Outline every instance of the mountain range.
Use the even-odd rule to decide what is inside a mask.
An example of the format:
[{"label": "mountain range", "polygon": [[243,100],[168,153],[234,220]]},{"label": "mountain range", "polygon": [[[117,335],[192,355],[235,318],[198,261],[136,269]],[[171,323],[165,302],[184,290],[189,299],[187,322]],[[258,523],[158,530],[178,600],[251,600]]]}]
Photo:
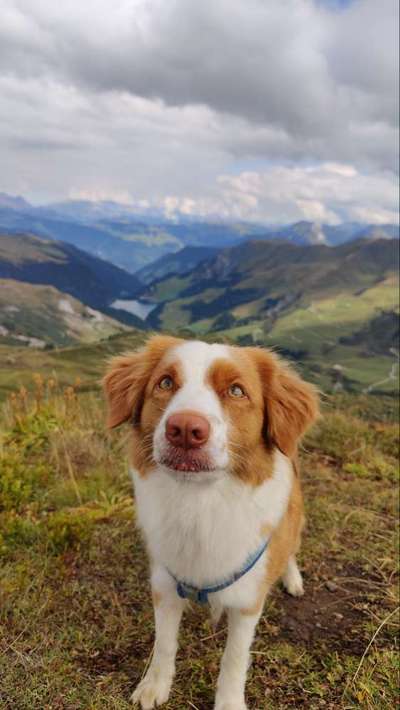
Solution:
[{"label": "mountain range", "polygon": [[182,274],[170,274],[149,284],[141,293],[141,297],[155,302],[158,306],[149,316],[150,324],[156,327],[169,327],[177,323],[185,327],[207,330],[219,328],[219,318],[228,309],[231,322],[240,326],[256,318],[262,318],[267,323],[276,319],[277,314],[341,292],[360,293],[398,270],[398,242],[394,240],[356,240],[337,247],[330,248],[324,245],[314,245],[306,248],[285,242],[272,241],[250,241],[232,248],[221,250],[212,258],[204,260],[192,270]]},{"label": "mountain range", "polygon": [[346,223],[332,226],[303,221],[281,227],[251,223],[216,221],[212,222],[180,214],[169,220],[160,212],[126,206],[113,202],[96,202],[73,200],[42,206],[33,206],[23,198],[0,193],[0,230],[10,232],[29,233],[48,239],[60,240],[71,244],[132,273],[138,272],[159,259],[180,251],[186,247],[223,248],[243,243],[249,239],[286,241],[299,245],[325,244],[333,246],[358,238],[398,238],[399,225],[369,225],[357,223]]},{"label": "mountain range", "polygon": [[40,207],[34,207],[20,197],[13,197],[0,192],[0,232],[28,233],[47,239],[59,240],[73,245],[132,273],[136,272],[159,258],[179,251],[186,246],[225,247],[239,242],[257,232],[257,226],[253,225],[216,223],[210,224],[199,221],[178,222],[170,220],[150,218],[146,215],[133,213],[113,203],[102,203],[70,202]]},{"label": "mountain range", "polygon": [[126,312],[113,309],[111,305],[115,300],[134,298],[141,284],[136,277],[119,268],[66,243],[43,239],[29,234],[0,234],[0,278],[40,285],[48,285],[72,296],[91,308],[98,310],[131,325],[141,324],[136,317]]},{"label": "mountain range", "polygon": [[315,245],[306,247],[278,241],[253,241],[220,251],[210,259],[204,260],[193,269],[185,273],[170,274],[147,285],[139,295],[157,305],[147,317],[147,324],[156,329],[185,332],[197,336],[231,340],[244,344],[257,344],[276,347],[287,357],[301,363],[311,377],[324,388],[345,385],[347,389],[373,386],[377,382],[385,381],[385,386],[393,389],[398,370],[399,344],[398,340],[399,320],[398,288],[399,241],[391,239],[360,239],[334,247]]},{"label": "mountain range", "polygon": [[[113,203],[69,203],[34,208],[22,198],[0,195],[0,224],[8,219],[9,227],[0,231],[0,344],[60,348],[112,338],[133,328],[164,330],[190,336],[272,346],[301,365],[307,376],[325,390],[336,388],[393,392],[398,374],[399,343],[398,272],[399,248],[398,227],[391,225],[377,226],[353,224],[333,226],[304,222],[280,228],[256,225],[209,223],[191,220],[157,222],[157,215],[145,215],[141,223],[137,214]],[[33,230],[17,231],[18,224],[33,225]],[[125,264],[129,260],[129,271],[112,262]],[[146,253],[144,264],[139,252]]]}]

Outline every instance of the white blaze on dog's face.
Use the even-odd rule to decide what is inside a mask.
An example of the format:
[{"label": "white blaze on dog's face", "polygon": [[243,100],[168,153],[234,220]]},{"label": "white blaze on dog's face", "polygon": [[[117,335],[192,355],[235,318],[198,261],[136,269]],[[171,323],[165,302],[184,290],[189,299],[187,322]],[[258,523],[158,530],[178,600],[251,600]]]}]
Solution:
[{"label": "white blaze on dog's face", "polygon": [[[210,345],[202,342],[190,341],[181,344],[167,352],[161,364],[167,373],[172,372],[177,374],[175,378],[168,375],[175,390],[154,432],[153,445],[154,460],[170,469],[187,474],[193,474],[226,470],[229,465],[229,448],[228,429],[229,423],[220,399],[215,391],[209,378],[210,369],[216,360],[230,360],[229,348],[223,345],[214,344]],[[186,475],[186,478],[200,479],[205,477]],[[165,382],[162,377],[159,385],[163,386]]]},{"label": "white blaze on dog's face", "polygon": [[145,350],[112,359],[104,384],[109,403],[109,426],[113,427],[128,419],[132,419],[132,463],[143,477],[149,474],[156,464],[168,473],[186,480],[211,481],[223,475],[234,475],[255,486],[272,473],[269,464],[275,446],[290,457],[295,453],[298,440],[317,415],[317,402],[314,390],[270,352],[256,348],[243,348],[193,341],[185,341],[164,336],[156,336],[149,340]]}]

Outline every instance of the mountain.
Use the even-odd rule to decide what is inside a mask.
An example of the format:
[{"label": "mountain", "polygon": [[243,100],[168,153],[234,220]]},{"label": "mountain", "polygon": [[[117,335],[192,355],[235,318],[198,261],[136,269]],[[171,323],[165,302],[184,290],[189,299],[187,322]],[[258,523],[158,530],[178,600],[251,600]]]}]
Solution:
[{"label": "mountain", "polygon": [[[327,389],[334,385],[352,389],[367,388],[382,380],[389,382],[383,386],[393,389],[395,383],[390,373],[397,372],[395,357],[395,329],[391,328],[387,339],[383,340],[375,320],[385,312],[398,313],[398,278],[399,240],[370,240],[360,239],[335,247],[320,245],[302,246],[276,241],[254,241],[219,251],[215,257],[201,263],[201,267],[180,275],[174,274],[157,280],[145,287],[140,296],[157,304],[146,320],[152,328],[185,332],[204,337],[211,332],[222,339],[228,338],[243,344],[260,344],[277,347],[285,356],[302,362],[308,369],[310,377]],[[374,335],[382,344],[372,346]]]},{"label": "mountain", "polygon": [[326,234],[325,234],[323,226],[314,222],[302,221],[281,228],[269,229],[265,236],[261,236],[261,238],[274,239],[293,243],[299,245],[322,244],[329,244]]},{"label": "mountain", "polygon": [[127,299],[134,298],[140,286],[136,277],[115,266],[84,252],[69,244],[47,240],[25,234],[0,234],[0,278],[27,282],[32,284],[51,285],[63,292],[67,293],[93,308],[132,325],[140,325],[140,320],[133,316],[110,308],[110,304],[117,299]]},{"label": "mountain", "polygon": [[24,211],[31,209],[33,207],[23,197],[19,196],[13,196],[3,192],[0,192],[0,207],[11,209],[15,210]]},{"label": "mountain", "polygon": [[[155,249],[157,256],[153,257],[153,244],[151,238],[143,244],[139,240],[136,246],[128,240],[117,237],[106,229],[99,227],[53,217],[43,216],[34,212],[22,212],[9,208],[5,208],[0,206],[0,230],[9,233],[28,233],[49,240],[64,241],[97,257],[108,261],[132,273],[138,270],[144,263],[148,263],[158,256],[160,252],[165,253],[179,249],[181,245],[167,240],[159,240],[158,248]],[[140,234],[141,225],[137,225],[137,234]]]},{"label": "mountain", "polygon": [[299,245],[325,244],[333,246],[361,237],[369,238],[372,230],[378,229],[381,236],[398,237],[399,230],[397,225],[383,225],[379,227],[354,223],[347,223],[333,226],[304,221],[284,226],[272,226],[240,222],[225,222],[217,219],[206,221],[197,217],[178,214],[168,220],[161,211],[147,206],[121,204],[111,201],[72,200],[36,207],[28,203],[24,198],[0,193],[0,231],[34,234],[43,238],[64,241],[110,262],[131,273],[141,270],[155,261],[188,247],[222,248],[239,244],[250,239],[287,241]]},{"label": "mountain", "polygon": [[162,279],[169,275],[176,274],[181,275],[194,269],[200,263],[205,260],[217,255],[218,249],[205,246],[200,246],[196,247],[192,246],[188,246],[175,253],[161,257],[147,266],[140,270],[135,274],[143,284],[148,284],[156,280]]},{"label": "mountain", "polygon": [[359,231],[358,236],[360,238],[372,240],[381,239],[394,239],[399,238],[399,226],[392,224],[385,224],[383,225],[373,225],[363,226],[361,230]]},{"label": "mountain", "polygon": [[41,207],[34,207],[21,198],[4,195],[4,200],[0,200],[0,230],[8,232],[33,234],[43,238],[64,241],[133,273],[163,256],[176,252],[189,245],[198,246],[224,247],[241,241],[256,231],[255,225],[210,223],[192,221],[179,223],[174,221],[137,214],[123,206],[119,206],[115,203],[94,203],[74,201]]},{"label": "mountain", "polygon": [[[398,261],[398,242],[394,240],[356,241],[332,248],[322,245],[310,246],[306,248],[292,244],[273,240],[269,241],[250,241],[238,246],[219,251],[215,257],[202,263],[201,269],[195,269],[186,274],[167,276],[151,283],[140,295],[156,302],[160,305],[150,316],[152,325],[169,325],[171,318],[178,318],[181,325],[190,325],[204,318],[208,320],[208,327],[214,324],[212,320],[224,311],[229,310],[240,319],[258,315],[267,318],[274,318],[277,313],[305,300],[345,291],[355,292],[366,287],[383,278],[385,273],[394,270]],[[244,308],[245,304],[253,304],[248,315],[249,306]]]},{"label": "mountain", "polygon": [[344,223],[337,225],[327,225],[314,222],[305,221],[301,221],[281,228],[269,228],[263,232],[254,236],[253,238],[265,240],[270,240],[274,239],[289,242],[298,245],[308,245],[323,244],[331,246],[337,246],[344,243],[361,238],[371,239],[378,238],[399,238],[399,225],[392,224],[378,225],[367,225],[359,223]]},{"label": "mountain", "polygon": [[96,202],[87,200],[68,200],[63,202],[53,203],[36,208],[36,213],[52,218],[65,219],[88,224],[94,224],[103,219],[128,218],[137,217],[137,213],[134,209],[128,205],[109,200]]},{"label": "mountain", "polygon": [[34,285],[10,279],[0,279],[0,344],[23,345],[39,348],[55,346],[67,346],[79,343],[95,342],[130,329],[113,319],[51,286]]}]

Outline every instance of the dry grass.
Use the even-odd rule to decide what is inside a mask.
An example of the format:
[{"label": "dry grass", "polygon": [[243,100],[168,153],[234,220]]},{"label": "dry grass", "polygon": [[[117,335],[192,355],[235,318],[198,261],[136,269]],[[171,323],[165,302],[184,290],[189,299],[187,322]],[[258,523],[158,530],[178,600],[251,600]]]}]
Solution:
[{"label": "dry grass", "polygon": [[[61,391],[56,384],[37,378],[32,396],[23,390],[9,399],[3,414],[0,441],[0,663],[1,667],[0,706],[8,710],[127,709],[129,695],[141,676],[152,648],[153,622],[144,549],[137,533],[124,452],[124,434],[109,437],[103,430],[103,405],[97,394],[80,393],[79,382]],[[253,663],[248,686],[248,700],[250,708],[393,708],[397,701],[397,617],[396,518],[397,428],[381,399],[361,398],[327,402],[325,417],[304,445],[303,475],[308,521],[301,558],[307,594],[301,599],[291,599],[278,588],[268,601],[253,649]],[[210,710],[225,633],[223,626],[214,634],[205,610],[193,606],[183,622],[175,688],[167,708]]]}]

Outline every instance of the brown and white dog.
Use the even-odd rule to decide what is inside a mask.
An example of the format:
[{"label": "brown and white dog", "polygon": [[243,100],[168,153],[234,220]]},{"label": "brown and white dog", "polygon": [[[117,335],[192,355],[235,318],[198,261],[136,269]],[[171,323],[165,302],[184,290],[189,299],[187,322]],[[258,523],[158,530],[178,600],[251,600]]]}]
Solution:
[{"label": "brown and white dog", "polygon": [[132,423],[130,456],[136,497],[138,518],[146,539],[150,560],[156,631],[154,653],[149,669],[131,698],[145,710],[161,705],[168,700],[175,670],[178,630],[187,597],[209,602],[213,618],[217,621],[223,610],[227,610],[229,630],[217,686],[215,710],[245,710],[245,684],[251,644],[266,595],[274,583],[281,578],[288,592],[294,595],[303,595],[302,578],[296,563],[304,517],[297,460],[297,445],[301,436],[318,416],[317,392],[269,351],[155,336],[139,351],[113,358],[104,382],[109,408],[109,426],[114,427],[129,419]]}]

